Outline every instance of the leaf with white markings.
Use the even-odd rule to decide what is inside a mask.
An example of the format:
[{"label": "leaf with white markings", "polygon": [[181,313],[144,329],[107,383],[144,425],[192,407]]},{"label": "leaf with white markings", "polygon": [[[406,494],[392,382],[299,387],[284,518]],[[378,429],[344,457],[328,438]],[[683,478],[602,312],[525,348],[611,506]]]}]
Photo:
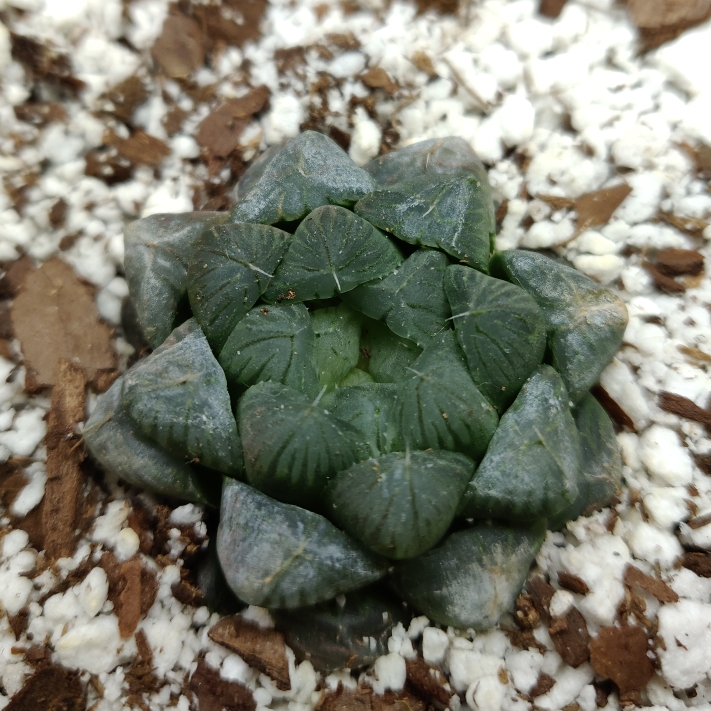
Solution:
[{"label": "leaf with white markings", "polygon": [[410,375],[408,368],[423,350],[412,341],[401,337],[392,332],[384,323],[370,319],[366,319],[362,327],[361,346],[362,350],[363,364],[376,382],[385,383],[393,383],[405,379]]},{"label": "leaf with white markings", "polygon": [[515,285],[482,274],[473,269],[460,265],[452,265],[446,271],[445,288],[450,305],[457,338],[466,357],[469,370],[477,387],[501,412],[509,406],[526,380],[543,359],[546,342],[546,328],[540,309],[529,294]]},{"label": "leaf with white markings", "polygon": [[310,397],[315,397],[319,390],[318,378],[314,362],[315,337],[308,311],[301,303],[274,307],[254,307],[234,328],[218,358],[230,384],[248,386],[271,380],[282,383],[305,393]]},{"label": "leaf with white markings", "polygon": [[360,355],[359,349],[361,326],[361,316],[344,304],[340,306],[314,310],[310,314],[315,335],[315,345],[314,356],[320,384],[332,388],[345,378],[358,362]]},{"label": "leaf with white markings", "polygon": [[367,551],[323,517],[299,507],[277,502],[248,485],[232,480],[225,480],[217,538],[217,551],[227,582],[238,597],[249,604],[272,608],[294,608],[321,602],[376,581],[386,573],[387,563]]},{"label": "leaf with white markings", "polygon": [[361,284],[393,272],[402,263],[402,257],[393,243],[372,225],[342,207],[327,206],[316,209],[299,225],[285,255],[264,295],[265,300],[272,303],[285,298],[298,301],[329,298],[336,294],[349,291]]},{"label": "leaf with white markings", "polygon": [[368,454],[364,435],[353,426],[330,415],[320,403],[318,398],[313,402],[301,393],[275,382],[266,382],[251,387],[240,400],[237,413],[248,481],[259,490],[281,501],[311,507],[318,501],[324,486],[331,477]]},{"label": "leaf with white markings", "polygon": [[206,231],[198,241],[188,273],[188,292],[192,310],[210,343],[218,353],[236,325],[254,305],[267,287],[286,249],[291,235],[273,227],[243,223],[237,223],[215,227]]},{"label": "leaf with white markings", "polygon": [[408,257],[394,274],[362,285],[344,295],[344,299],[349,305],[373,319],[384,321],[395,334],[415,342],[418,346],[423,347],[437,334],[446,329],[446,322],[451,313],[444,289],[444,273],[450,262],[443,253],[432,250],[419,250]]},{"label": "leaf with white markings", "polygon": [[474,463],[466,456],[451,452],[433,451],[394,453],[359,463],[340,473],[327,488],[328,515],[341,528],[375,552],[393,559],[412,558],[431,548],[444,535],[453,519],[460,499],[474,470]]}]

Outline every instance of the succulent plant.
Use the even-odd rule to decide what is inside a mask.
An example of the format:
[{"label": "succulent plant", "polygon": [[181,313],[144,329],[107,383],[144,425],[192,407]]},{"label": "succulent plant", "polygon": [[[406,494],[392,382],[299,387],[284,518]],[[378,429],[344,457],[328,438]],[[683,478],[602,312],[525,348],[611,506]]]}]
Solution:
[{"label": "succulent plant", "polygon": [[[279,610],[279,617],[315,621],[299,628],[298,640],[312,627],[360,629],[357,615],[382,593],[361,592],[344,612],[331,600],[384,579],[400,597],[438,623],[482,629],[495,623],[516,597],[548,527],[560,528],[569,520],[610,501],[621,482],[621,465],[612,424],[589,390],[620,346],[628,315],[620,299],[563,263],[532,251],[494,251],[494,206],[483,166],[463,139],[429,140],[386,154],[360,169],[328,137],[308,131],[276,150],[271,148],[241,177],[233,212],[154,215],[130,224],[125,235],[125,271],[138,319],[153,352],[126,372],[98,402],[83,435],[95,458],[129,484],[221,508],[216,548],[227,583],[243,602]],[[287,611],[312,605],[302,618]]]}]

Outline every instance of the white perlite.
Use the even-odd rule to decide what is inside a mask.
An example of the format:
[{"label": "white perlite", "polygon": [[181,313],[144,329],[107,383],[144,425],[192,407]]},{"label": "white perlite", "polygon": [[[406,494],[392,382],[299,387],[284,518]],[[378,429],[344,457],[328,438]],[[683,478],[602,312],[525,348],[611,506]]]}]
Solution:
[{"label": "white perlite", "polygon": [[[682,599],[661,606],[647,596],[647,617],[659,621],[659,668],[643,701],[674,711],[711,703],[711,581],[677,565],[683,544],[711,550],[711,525],[688,526],[688,519],[711,512],[711,487],[694,456],[711,454],[711,440],[702,426],[659,410],[658,394],[668,390],[706,408],[711,390],[711,277],[689,280],[686,293],[671,295],[656,290],[642,262],[660,248],[696,248],[709,260],[710,226],[698,238],[657,220],[658,212],[710,222],[711,196],[682,145],[711,144],[711,91],[708,75],[709,22],[642,56],[637,51],[636,34],[622,8],[609,0],[570,0],[557,20],[539,17],[535,0],[481,0],[459,18],[418,15],[412,3],[371,1],[355,14],[319,0],[272,0],[262,24],[263,38],[241,48],[227,47],[212,67],[194,77],[200,85],[216,84],[214,104],[196,103],[174,80],[154,80],[150,50],[169,11],[169,0],[135,0],[124,8],[118,0],[0,0],[5,24],[0,23],[0,173],[0,260],[26,255],[39,262],[58,255],[95,286],[101,317],[117,325],[127,284],[121,275],[125,221],[152,214],[193,210],[193,193],[208,177],[194,137],[196,126],[223,97],[242,96],[249,88],[241,78],[244,67],[252,86],[266,84],[271,92],[269,110],[247,127],[239,140],[247,156],[296,135],[317,99],[310,86],[325,71],[338,80],[326,90],[330,113],[325,124],[351,133],[350,156],[362,165],[378,153],[388,124],[398,131],[402,145],[444,135],[462,135],[487,163],[497,202],[508,201],[496,246],[550,248],[592,278],[619,290],[631,313],[623,349],[602,374],[601,385],[628,415],[637,431],[619,434],[628,486],[612,525],[606,512],[569,524],[564,532],[549,535],[536,563],[556,589],[550,613],[563,616],[573,605],[582,612],[591,633],[614,623],[625,594],[624,571],[630,563],[651,575],[657,570]],[[125,675],[136,652],[135,637],[121,640],[105,573],[96,564],[106,549],[123,562],[140,556],[138,536],[127,525],[126,493],[117,488],[72,557],[30,579],[43,560],[24,531],[5,529],[0,548],[0,603],[8,616],[28,610],[28,632],[18,640],[4,615],[0,622],[0,709],[33,672],[16,647],[47,638],[55,661],[99,677],[104,698],[87,686],[94,711],[124,711],[128,690]],[[534,705],[553,711],[575,702],[584,711],[596,708],[591,666],[569,669],[557,654],[545,627],[534,631],[545,652],[514,649],[499,631],[472,635],[436,628],[422,617],[407,630],[398,627],[369,677],[376,692],[403,688],[406,658],[415,655],[420,635],[423,658],[447,671],[454,691],[452,711],[464,703],[474,710],[532,711],[524,698],[543,671],[557,682]],[[180,545],[174,541],[174,563],[158,571],[159,597],[140,625],[152,649],[156,674],[167,685],[146,699],[150,709],[190,708],[181,683],[200,655],[226,679],[247,684],[260,708],[310,711],[321,698],[312,664],[290,662],[292,689],[288,694],[207,638],[206,629],[218,619],[205,608],[186,607],[173,598],[171,586],[180,580]],[[106,123],[101,93],[135,73],[144,79],[150,96],[134,115],[132,124],[165,141],[171,151],[158,168],[136,167],[130,179],[112,186],[85,174],[87,153],[102,146]],[[20,517],[34,510],[43,496],[47,397],[24,394],[24,366],[0,357],[0,461],[28,456],[27,484],[6,514]],[[37,126],[18,120],[13,109],[34,97],[27,72],[11,55],[10,31],[46,42],[68,55],[75,74],[88,88],[64,106],[68,118]],[[625,181],[633,190],[607,223],[579,233],[572,209],[554,209],[542,197],[574,198]],[[274,52],[283,48],[327,46],[327,35],[352,33],[361,46],[329,57],[307,49],[303,77],[279,74]],[[393,96],[377,91],[372,115],[354,104],[371,93],[356,75],[380,67],[402,90]],[[163,125],[171,96],[187,115],[182,128],[169,140]],[[201,526],[202,509],[187,504],[172,511],[171,525]],[[38,603],[64,576],[91,560],[83,581]],[[558,589],[558,573],[577,574],[591,589],[584,597]],[[8,190],[36,172],[39,177],[18,209]],[[66,223],[53,228],[48,211],[60,196],[67,205]],[[274,624],[267,611],[248,607],[243,616],[268,628]],[[417,68],[416,51],[431,59],[436,78]],[[333,674],[326,686],[356,684],[348,674]],[[110,127],[122,139],[129,135],[126,125],[111,120]],[[620,708],[614,693],[606,708]],[[682,692],[697,684],[693,700]]]}]

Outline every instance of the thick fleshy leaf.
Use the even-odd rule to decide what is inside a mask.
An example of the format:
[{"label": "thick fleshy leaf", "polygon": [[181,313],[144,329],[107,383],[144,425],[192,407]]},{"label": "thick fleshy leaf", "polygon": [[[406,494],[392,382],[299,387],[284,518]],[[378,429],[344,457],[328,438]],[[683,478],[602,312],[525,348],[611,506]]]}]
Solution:
[{"label": "thick fleshy leaf", "polygon": [[580,468],[580,447],[578,434],[570,411],[568,394],[560,377],[550,366],[539,367],[525,384],[511,407],[502,417],[484,458],[469,485],[462,503],[461,512],[464,516],[479,518],[497,518],[515,522],[553,517],[571,505],[578,494],[577,484]]},{"label": "thick fleshy leaf", "polygon": [[126,373],[123,396],[123,402],[130,417],[137,423],[144,435],[155,441],[169,451],[231,475],[240,475],[243,470],[242,454],[224,373],[215,359],[203,333],[192,318],[181,330],[187,330],[187,335],[173,345],[162,347],[137,364]]},{"label": "thick fleshy leaf", "polygon": [[188,292],[193,312],[213,348],[219,352],[236,325],[254,305],[265,290],[288,246],[289,234],[270,226],[241,223],[236,223],[215,227],[205,231],[198,242],[188,272]]},{"label": "thick fleshy leaf", "polygon": [[208,212],[194,212],[185,214],[156,214],[131,223],[126,227],[124,239],[125,248],[124,265],[131,298],[134,304],[140,325],[149,344],[154,348],[160,345],[175,327],[180,304],[187,292],[187,272],[196,243],[206,229],[226,222],[229,217],[228,213]]},{"label": "thick fleshy leaf", "polygon": [[391,240],[370,224],[343,207],[325,206],[312,211],[297,228],[290,245],[269,286],[264,295],[265,300],[272,303],[285,298],[297,301],[329,298],[336,294],[349,291],[359,285],[392,273],[404,260]]},{"label": "thick fleshy leaf", "polygon": [[552,364],[561,375],[573,401],[578,401],[598,380],[601,373],[620,347],[628,319],[626,307],[619,297],[579,272],[537,253],[524,251],[505,251],[494,256],[491,267],[495,274],[511,281],[528,291],[541,308],[548,328],[548,341],[553,359]]},{"label": "thick fleshy leaf", "polygon": [[297,660],[309,660],[317,671],[327,673],[345,668],[357,669],[373,663],[378,657],[388,653],[388,640],[395,625],[401,623],[406,627],[411,616],[398,599],[382,590],[370,588],[351,592],[338,599],[294,611],[276,610],[271,614],[275,619],[277,630],[284,634],[286,643],[295,653]]},{"label": "thick fleshy leaf", "polygon": [[407,446],[412,449],[428,449],[458,451],[466,454],[477,461],[483,456],[498,424],[498,416],[495,409],[476,387],[469,373],[453,332],[450,330],[437,337],[409,367],[411,377],[398,383],[396,400],[393,410],[397,428],[401,433]]},{"label": "thick fleshy leaf", "polygon": [[385,383],[392,383],[400,381],[411,375],[408,369],[422,351],[413,341],[402,338],[391,331],[384,323],[367,318],[362,328],[361,343],[361,352],[363,364],[376,382]]},{"label": "thick fleshy leaf", "polygon": [[568,521],[590,513],[609,504],[618,493],[622,483],[622,463],[620,449],[616,438],[613,424],[606,412],[592,394],[586,394],[572,411],[579,434],[581,454],[581,467],[578,482],[578,495],[572,505],[561,514],[548,521],[549,528],[556,530],[560,528]]},{"label": "thick fleshy leaf", "polygon": [[509,406],[525,381],[542,361],[546,344],[546,326],[540,310],[533,298],[521,288],[501,280],[486,276],[471,268],[460,265],[452,265],[446,270],[445,289],[452,310],[456,336],[466,357],[470,373],[479,390],[502,412]]},{"label": "thick fleshy leaf", "polygon": [[299,220],[322,205],[338,205],[350,207],[374,188],[375,184],[370,175],[356,165],[336,143],[324,135],[311,131],[305,131],[262,165],[261,171],[232,212],[232,221],[271,224]]},{"label": "thick fleshy leaf", "polygon": [[301,304],[291,304],[282,306],[254,307],[234,328],[218,358],[230,384],[247,386],[270,380],[283,383],[314,398],[320,389],[314,361],[315,338],[308,310]]},{"label": "thick fleshy leaf", "polygon": [[339,388],[344,388],[346,387],[363,385],[376,383],[375,381],[369,373],[357,367],[355,367],[349,372],[339,384]]},{"label": "thick fleshy leaf", "polygon": [[545,537],[545,525],[539,525],[531,529],[516,529],[498,525],[481,525],[452,534],[438,547],[418,557],[398,564],[394,573],[395,584],[401,595],[415,608],[437,623],[463,629],[487,630],[497,623],[503,613],[511,609],[526,579],[531,565]]},{"label": "thick fleshy leaf", "polygon": [[363,167],[375,180],[379,186],[389,186],[416,176],[426,174],[431,177],[464,174],[474,175],[488,188],[488,181],[485,167],[475,154],[469,143],[461,137],[451,137],[428,139],[388,153],[373,160]]},{"label": "thick fleshy leaf", "polygon": [[248,485],[232,480],[225,480],[217,538],[218,554],[226,579],[236,595],[249,604],[272,608],[291,608],[315,604],[374,582],[386,573],[386,562],[371,554],[321,516],[299,507],[277,502]]},{"label": "thick fleshy leaf", "polygon": [[340,387],[330,394],[328,402],[323,403],[333,416],[352,425],[362,432],[373,456],[377,456],[391,452],[402,447],[403,443],[391,412],[395,400],[396,388],[393,384],[373,383]]},{"label": "thick fleshy leaf", "polygon": [[360,356],[359,343],[360,345],[361,316],[345,304],[339,306],[315,310],[310,312],[315,338],[315,346],[314,357],[321,386],[335,387],[357,364]]},{"label": "thick fleshy leaf", "polygon": [[313,508],[327,481],[337,473],[367,455],[364,435],[350,424],[333,417],[317,400],[313,402],[301,393],[275,382],[266,382],[251,387],[240,399],[237,410],[237,417],[244,450],[245,464],[248,481],[259,490],[282,501]]},{"label": "thick fleshy leaf", "polygon": [[194,468],[183,459],[168,452],[144,436],[139,427],[127,414],[121,404],[125,376],[121,376],[108,391],[100,396],[92,413],[81,434],[91,453],[105,469],[128,483],[150,491],[194,502],[215,505],[219,502],[221,478],[217,472]]},{"label": "thick fleshy leaf", "polygon": [[241,201],[244,197],[261,179],[267,167],[272,161],[292,140],[285,139],[277,144],[271,146],[264,151],[259,156],[249,167],[240,178],[234,190],[234,196],[235,202]]},{"label": "thick fleshy leaf", "polygon": [[376,190],[359,201],[355,207],[356,213],[376,226],[389,232],[408,243],[438,248],[482,272],[488,273],[488,268],[494,231],[494,209],[488,185],[473,175],[444,176],[436,178],[428,174],[406,179],[393,185]]},{"label": "thick fleshy leaf", "polygon": [[425,552],[435,545],[446,532],[454,518],[461,497],[474,470],[474,463],[467,457],[458,453],[441,451],[395,453],[358,463],[339,473],[327,488],[328,516],[341,528],[375,552],[393,559],[412,558]]},{"label": "thick fleshy leaf", "polygon": [[446,322],[451,313],[444,289],[444,273],[450,262],[443,253],[432,250],[418,250],[405,260],[396,272],[384,278],[367,283],[343,295],[343,299],[355,309],[374,319],[384,321],[395,334],[415,342],[418,346],[423,347],[438,333],[446,328]]}]

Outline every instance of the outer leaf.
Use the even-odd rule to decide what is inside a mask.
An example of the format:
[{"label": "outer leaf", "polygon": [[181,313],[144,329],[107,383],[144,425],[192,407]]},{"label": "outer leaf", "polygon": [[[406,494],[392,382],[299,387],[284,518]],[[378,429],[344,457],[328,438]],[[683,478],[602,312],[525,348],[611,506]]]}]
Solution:
[{"label": "outer leaf", "polygon": [[331,395],[328,403],[324,403],[333,416],[350,424],[362,432],[373,456],[391,452],[403,446],[402,438],[396,427],[391,411],[395,399],[396,389],[393,384],[371,384],[355,385],[337,388]]},{"label": "outer leaf", "polygon": [[344,598],[293,611],[272,611],[278,630],[284,634],[287,645],[293,649],[298,660],[308,659],[317,671],[326,673],[345,668],[358,669],[374,662],[378,657],[388,653],[388,640],[397,622],[407,626],[410,616],[400,600],[384,591],[369,589],[350,592]]},{"label": "outer leaf", "polygon": [[430,250],[418,250],[409,257],[393,275],[364,284],[343,296],[344,300],[355,309],[376,320],[383,320],[395,334],[415,342],[418,346],[423,347],[438,333],[445,329],[450,310],[444,289],[444,272],[450,261],[442,253]]},{"label": "outer leaf", "polygon": [[232,212],[232,221],[270,224],[299,220],[320,206],[332,204],[349,207],[373,189],[374,181],[363,169],[357,167],[335,142],[323,135],[312,131],[306,131],[288,144],[264,165],[261,173]]},{"label": "outer leaf", "polygon": [[241,201],[245,196],[261,179],[266,169],[275,157],[292,141],[285,139],[277,144],[271,146],[264,151],[259,156],[249,167],[240,178],[234,190],[235,203]]},{"label": "outer leaf", "polygon": [[388,153],[373,160],[363,168],[375,179],[379,186],[390,186],[413,177],[426,174],[431,177],[464,174],[474,175],[484,186],[488,187],[486,168],[476,156],[469,143],[461,137],[446,137],[422,141]]},{"label": "outer leaf", "polygon": [[361,317],[344,303],[336,307],[315,310],[310,313],[315,336],[315,362],[321,386],[332,388],[345,378],[358,362],[360,355],[359,347],[361,326]]},{"label": "outer leaf", "polygon": [[124,265],[130,294],[143,332],[150,345],[154,348],[160,345],[175,327],[179,305],[187,291],[187,272],[195,245],[203,232],[209,228],[227,222],[228,213],[208,212],[195,212],[184,214],[169,214],[155,215],[130,223],[125,230],[125,250]]},{"label": "outer leaf", "polygon": [[465,266],[453,265],[448,268],[445,278],[445,289],[452,311],[457,338],[466,357],[470,373],[479,390],[502,412],[510,405],[523,384],[543,358],[546,342],[546,329],[541,311],[531,296],[521,288],[498,279],[491,278]]},{"label": "outer leaf", "polygon": [[249,486],[233,480],[226,480],[222,497],[221,514],[217,537],[218,554],[226,579],[237,596],[250,604],[273,608],[293,608],[317,603],[371,583],[383,576],[387,566],[319,515],[295,506],[279,503]]},{"label": "outer leaf", "polygon": [[510,528],[499,525],[481,525],[453,534],[440,546],[420,556],[397,565],[394,574],[395,583],[400,594],[411,604],[435,622],[463,629],[487,630],[497,623],[504,612],[510,610],[525,581],[532,563],[545,537],[545,525],[540,525],[531,530]]},{"label": "outer leaf", "polygon": [[560,373],[573,400],[577,401],[597,382],[601,373],[620,347],[628,319],[626,307],[618,297],[579,272],[536,253],[523,251],[506,251],[496,255],[492,261],[492,269],[499,275],[519,285],[531,294],[542,310],[548,329],[548,341],[553,357],[553,365]]},{"label": "outer leaf", "polygon": [[459,175],[435,179],[430,175],[420,175],[372,192],[357,203],[355,209],[356,213],[376,226],[389,232],[408,243],[439,248],[456,258],[487,274],[495,223],[493,204],[488,185],[475,176]]},{"label": "outer leaf", "polygon": [[361,353],[364,357],[364,364],[375,381],[383,383],[393,383],[404,379],[410,375],[408,368],[422,351],[415,343],[396,335],[384,324],[369,318],[362,328],[361,345]]},{"label": "outer leaf", "polygon": [[402,262],[402,257],[393,243],[369,223],[342,207],[326,206],[312,211],[298,227],[288,250],[264,296],[266,302],[274,302],[288,295],[289,300],[300,301],[329,298],[336,294],[346,292],[365,282],[384,276],[394,271]]},{"label": "outer leaf", "polygon": [[591,513],[595,510],[609,504],[622,485],[622,460],[613,425],[608,415],[592,394],[586,394],[573,411],[580,438],[581,458],[581,467],[578,482],[578,495],[572,505],[561,514],[548,522],[549,528],[556,530],[562,527],[566,522]]},{"label": "outer leaf", "polygon": [[398,384],[396,402],[393,410],[396,423],[408,447],[415,449],[427,449],[459,451],[478,461],[484,454],[498,424],[498,417],[495,409],[474,385],[452,331],[448,331],[435,340],[410,367],[412,376]]},{"label": "outer leaf", "polygon": [[291,237],[288,233],[269,226],[239,223],[211,228],[204,232],[197,244],[188,273],[188,292],[192,310],[212,346],[219,352],[234,328],[263,293],[286,250]]},{"label": "outer leaf", "polygon": [[330,516],[339,527],[377,553],[395,559],[413,558],[431,548],[446,532],[453,519],[461,497],[474,470],[474,464],[468,457],[451,452],[420,452],[394,453],[359,463],[338,474],[327,490]]},{"label": "outer leaf", "polygon": [[217,473],[196,469],[182,459],[166,451],[145,437],[138,426],[127,414],[121,405],[124,375],[113,384],[109,390],[98,398],[95,408],[85,426],[82,435],[91,453],[105,469],[129,483],[150,491],[199,503],[217,504],[220,492],[220,478]]},{"label": "outer leaf", "polygon": [[503,415],[485,456],[468,487],[461,507],[463,515],[481,518],[498,518],[515,522],[553,517],[572,504],[578,492],[577,484],[580,467],[580,448],[578,434],[568,407],[568,394],[560,377],[550,366],[539,367],[527,381],[510,409]]},{"label": "outer leaf", "polygon": [[329,478],[362,458],[365,448],[364,436],[351,425],[332,416],[316,401],[312,402],[303,395],[279,383],[269,382],[253,386],[240,399],[237,412],[240,433],[242,438],[248,482],[261,491],[282,501],[308,507],[314,506]]},{"label": "outer leaf", "polygon": [[315,338],[308,310],[301,304],[270,307],[255,307],[236,326],[219,355],[218,360],[225,372],[229,383],[249,386],[259,382],[271,380],[282,383],[313,397],[319,390],[318,379],[314,363]]},{"label": "outer leaf", "polygon": [[192,328],[181,328],[188,333],[175,344],[161,348],[140,362],[126,373],[123,400],[128,413],[144,434],[168,450],[229,474],[240,474],[243,469],[242,454],[224,373],[216,361],[200,328],[191,320]]}]

